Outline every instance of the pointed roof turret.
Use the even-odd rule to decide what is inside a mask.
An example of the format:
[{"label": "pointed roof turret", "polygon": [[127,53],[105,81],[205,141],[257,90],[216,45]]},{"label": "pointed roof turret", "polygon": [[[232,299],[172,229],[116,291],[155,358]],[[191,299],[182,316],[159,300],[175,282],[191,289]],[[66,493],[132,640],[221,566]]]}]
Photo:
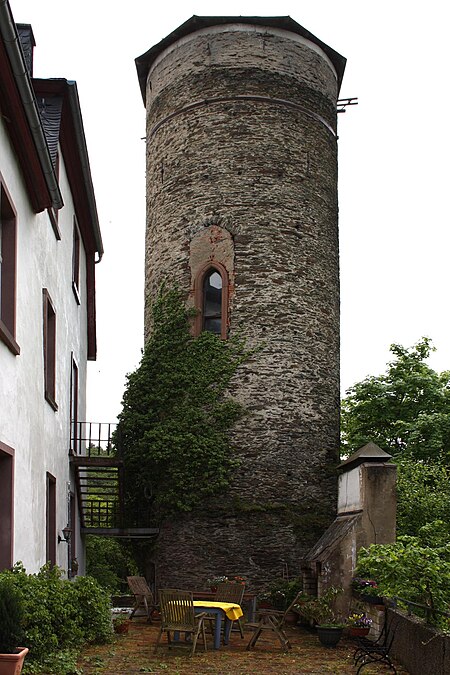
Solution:
[{"label": "pointed roof turret", "polygon": [[338,468],[347,471],[354,468],[363,463],[371,462],[384,463],[392,459],[392,456],[383,450],[373,442],[369,442],[358,450],[348,458],[340,464]]}]

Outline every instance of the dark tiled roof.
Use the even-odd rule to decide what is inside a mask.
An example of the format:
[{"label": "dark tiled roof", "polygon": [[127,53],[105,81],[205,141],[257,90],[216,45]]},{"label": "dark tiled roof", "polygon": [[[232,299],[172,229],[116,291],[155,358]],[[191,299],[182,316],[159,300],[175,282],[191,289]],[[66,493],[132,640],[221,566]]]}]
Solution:
[{"label": "dark tiled roof", "polygon": [[37,100],[38,108],[48,145],[53,166],[56,167],[56,161],[60,131],[61,117],[63,99],[59,96],[54,96],[50,97],[39,97]]},{"label": "dark tiled roof", "polygon": [[308,553],[302,561],[306,563],[317,562],[321,562],[325,561],[336,547],[349,531],[360,516],[360,514],[338,516],[314,546]]}]

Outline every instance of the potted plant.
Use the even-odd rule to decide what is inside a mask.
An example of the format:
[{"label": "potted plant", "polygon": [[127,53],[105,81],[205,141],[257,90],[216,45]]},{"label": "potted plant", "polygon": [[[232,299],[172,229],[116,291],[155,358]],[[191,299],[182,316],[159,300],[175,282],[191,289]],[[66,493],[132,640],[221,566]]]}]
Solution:
[{"label": "potted plant", "polygon": [[338,595],[342,593],[343,588],[330,587],[320,598],[311,596],[295,608],[298,613],[316,624],[317,633],[320,643],[327,647],[335,647],[341,638],[345,624],[340,619],[337,615],[335,609],[335,602]]},{"label": "potted plant", "polygon": [[215,576],[207,580],[207,584],[210,588],[210,590],[214,592],[218,590],[217,589],[218,584],[223,583],[229,581],[228,577],[226,576]]},{"label": "potted plant", "polygon": [[120,634],[128,633],[129,629],[129,617],[128,613],[123,613],[123,612],[114,616],[112,620],[114,632]]},{"label": "potted plant", "polygon": [[[302,580],[297,578],[290,580],[284,579],[276,579],[269,585],[268,589],[258,596],[258,603],[260,608],[266,607],[269,608],[273,608],[281,611],[285,611],[293,601],[300,590],[302,590]],[[295,624],[298,619],[298,616],[293,616],[292,620]]]},{"label": "potted plant", "polygon": [[21,601],[13,584],[9,579],[4,578],[0,580],[0,675],[19,675],[22,669],[24,659],[29,650],[25,647],[17,646],[24,642],[24,633],[22,628],[23,612]]},{"label": "potted plant", "polygon": [[377,582],[373,580],[370,580],[359,577],[353,577],[351,585],[354,593],[362,600],[371,604],[384,605],[384,600],[379,591]]},{"label": "potted plant", "polygon": [[364,636],[368,634],[372,623],[372,619],[371,619],[364,613],[354,613],[349,616],[347,620],[347,624],[349,628],[349,632],[351,636]]}]

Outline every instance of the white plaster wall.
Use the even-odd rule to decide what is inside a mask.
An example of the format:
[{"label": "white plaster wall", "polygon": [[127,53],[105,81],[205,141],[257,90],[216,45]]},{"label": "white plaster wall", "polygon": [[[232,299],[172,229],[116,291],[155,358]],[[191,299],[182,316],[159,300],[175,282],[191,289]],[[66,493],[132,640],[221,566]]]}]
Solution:
[{"label": "white plaster wall", "polygon": [[[29,572],[36,572],[46,561],[46,472],[51,473],[56,479],[57,533],[68,523],[67,484],[70,480],[68,451],[70,446],[70,381],[72,352],[79,369],[79,419],[85,419],[87,343],[86,263],[83,246],[80,252],[80,289],[81,305],[77,304],[72,288],[73,205],[62,156],[60,163],[60,185],[65,205],[59,213],[60,242],[56,239],[47,212],[35,215],[30,206],[23,181],[2,122],[0,126],[0,170],[17,213],[16,339],[22,353],[15,357],[0,340],[0,440],[15,449],[14,522],[14,561],[21,560]],[[58,410],[54,411],[44,398],[43,332],[42,288],[47,288],[56,310],[56,399]],[[57,564],[67,570],[67,543],[57,544]]]},{"label": "white plaster wall", "polygon": [[355,468],[340,475],[338,487],[338,514],[357,511],[362,509],[361,478],[360,466]]}]

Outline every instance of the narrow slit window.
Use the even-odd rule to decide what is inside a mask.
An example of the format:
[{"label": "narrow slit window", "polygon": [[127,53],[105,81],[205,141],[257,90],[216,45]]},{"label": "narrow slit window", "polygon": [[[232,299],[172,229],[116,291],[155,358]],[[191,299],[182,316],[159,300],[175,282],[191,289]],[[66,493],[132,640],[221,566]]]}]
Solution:
[{"label": "narrow slit window", "polygon": [[221,274],[215,269],[211,269],[204,277],[203,288],[203,329],[218,335],[222,335],[222,302],[223,282]]}]

